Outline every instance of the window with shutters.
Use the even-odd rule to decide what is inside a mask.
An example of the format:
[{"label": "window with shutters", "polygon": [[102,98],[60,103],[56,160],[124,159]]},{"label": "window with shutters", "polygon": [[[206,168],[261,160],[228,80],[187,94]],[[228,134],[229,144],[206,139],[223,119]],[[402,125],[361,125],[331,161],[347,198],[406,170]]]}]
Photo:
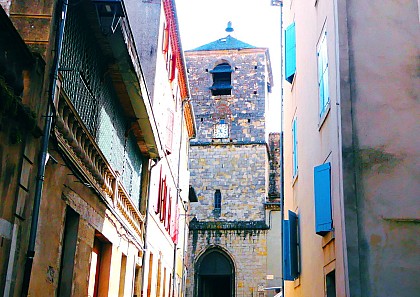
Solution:
[{"label": "window with shutters", "polygon": [[293,120],[292,125],[292,174],[293,178],[297,177],[298,173],[298,149],[297,130],[297,118],[296,116]]},{"label": "window with shutters", "polygon": [[163,27],[162,40],[162,52],[164,56],[166,67],[168,74],[168,78],[170,82],[174,81],[177,76],[177,66],[176,68],[177,61],[177,57],[175,53],[174,53],[171,45],[170,26],[166,21]]},{"label": "window with shutters", "polygon": [[292,281],[296,279],[299,275],[299,246],[298,239],[299,241],[298,230],[298,219],[297,215],[293,212],[289,210],[288,213],[289,219],[283,221],[283,274],[284,280],[288,281]]},{"label": "window with shutters", "polygon": [[290,83],[292,83],[296,72],[296,40],[295,27],[295,23],[293,23],[285,29],[285,79]]},{"label": "window with shutters", "polygon": [[171,193],[171,190],[167,183],[167,177],[162,174],[162,170],[161,168],[159,187],[157,200],[154,206],[154,210],[160,221],[163,225],[165,229],[171,237],[174,242],[177,242],[178,238],[178,233],[179,217],[178,219],[179,214],[176,205],[173,205],[173,197]]},{"label": "window with shutters", "polygon": [[318,76],[318,81],[319,103],[319,117],[321,118],[325,115],[327,111],[330,103],[328,77],[328,64],[327,41],[327,32],[324,30],[321,35],[321,37],[317,49]]},{"label": "window with shutters", "polygon": [[168,51],[169,43],[169,26],[167,22],[165,22],[163,26],[162,43],[162,51],[165,55]]},{"label": "window with shutters", "polygon": [[331,202],[331,173],[330,175],[331,167],[329,162],[318,166],[314,167],[314,185],[315,207],[315,225],[317,234],[323,236],[333,229],[332,211]]},{"label": "window with shutters", "polygon": [[231,66],[227,63],[222,63],[217,65],[214,69],[210,70],[211,75],[212,73],[213,79],[213,84],[210,88],[213,96],[224,95],[231,95],[232,86],[231,83],[231,74],[233,70],[232,70]]}]

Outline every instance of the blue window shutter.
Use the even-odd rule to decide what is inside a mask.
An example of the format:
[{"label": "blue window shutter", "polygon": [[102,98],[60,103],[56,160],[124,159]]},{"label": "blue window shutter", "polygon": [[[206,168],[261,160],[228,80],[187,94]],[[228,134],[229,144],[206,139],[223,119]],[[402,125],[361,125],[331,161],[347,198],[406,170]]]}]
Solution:
[{"label": "blue window shutter", "polygon": [[315,225],[317,234],[323,236],[332,230],[333,224],[332,218],[331,197],[331,177],[330,173],[331,169],[330,163],[326,163],[319,166],[314,167],[314,184],[315,206]]},{"label": "blue window shutter", "polygon": [[298,171],[298,163],[297,140],[297,119],[296,117],[293,121],[292,126],[292,137],[293,145],[292,150],[293,158],[292,162],[293,168],[293,177],[295,177],[297,175]]},{"label": "blue window shutter", "polygon": [[288,280],[290,281],[294,280],[290,274],[290,246],[289,225],[289,221],[284,219],[283,224],[283,276],[284,280]]},{"label": "blue window shutter", "polygon": [[289,216],[289,231],[290,253],[290,276],[294,279],[298,277],[299,270],[298,267],[298,219],[297,215],[293,212],[289,210],[288,214]]},{"label": "blue window shutter", "polygon": [[289,220],[283,221],[283,276],[285,280],[292,281],[297,278],[299,274],[298,265],[298,246],[297,242],[298,236],[297,228],[298,224],[298,219],[296,214],[290,211],[289,212]]},{"label": "blue window shutter", "polygon": [[296,46],[295,27],[295,23],[292,23],[285,31],[285,78],[288,82],[292,83],[294,75],[296,71]]},{"label": "blue window shutter", "polygon": [[317,51],[318,69],[318,75],[319,97],[319,116],[322,117],[326,110],[326,108],[329,102],[328,69],[328,60],[327,45],[326,32],[324,31],[321,38]]}]

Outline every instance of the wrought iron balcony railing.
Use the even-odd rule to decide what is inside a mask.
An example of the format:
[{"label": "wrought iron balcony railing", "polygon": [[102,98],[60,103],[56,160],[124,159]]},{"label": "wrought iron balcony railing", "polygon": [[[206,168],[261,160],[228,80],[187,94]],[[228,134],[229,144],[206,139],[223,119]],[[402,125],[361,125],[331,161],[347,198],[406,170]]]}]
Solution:
[{"label": "wrought iron balcony railing", "polygon": [[144,217],[133,202],[120,180],[119,173],[112,168],[102,153],[94,139],[90,134],[64,90],[60,88],[61,84],[59,81],[58,88],[59,96],[56,96],[56,123],[54,132],[61,150],[85,178],[90,187],[92,187],[97,191],[108,206],[114,209],[126,225],[130,225],[137,235],[137,239],[141,245],[143,245],[144,223]]}]

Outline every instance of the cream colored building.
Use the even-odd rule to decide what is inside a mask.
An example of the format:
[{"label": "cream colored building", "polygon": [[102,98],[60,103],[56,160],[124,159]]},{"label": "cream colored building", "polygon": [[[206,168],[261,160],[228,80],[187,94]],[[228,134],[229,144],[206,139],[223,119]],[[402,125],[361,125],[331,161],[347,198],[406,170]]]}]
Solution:
[{"label": "cream colored building", "polygon": [[284,38],[284,120],[284,171],[285,215],[283,239],[285,291],[284,296],[416,296],[420,290],[417,273],[420,269],[419,238],[420,227],[419,138],[419,88],[418,61],[420,40],[418,0],[395,1],[367,1],[287,0],[282,2]]},{"label": "cream colored building", "polygon": [[[151,97],[153,113],[156,121],[158,133],[158,142],[162,149],[162,153],[159,158],[155,159],[151,169],[148,204],[146,212],[146,230],[145,257],[143,261],[142,296],[153,297],[184,296],[186,272],[184,260],[188,230],[186,223],[189,200],[189,181],[188,158],[189,140],[195,136],[195,124],[186,73],[186,69],[180,37],[175,4],[175,0],[151,1],[140,1],[126,0],[129,18],[131,23],[139,57],[144,69],[146,84]],[[144,12],[144,16],[139,18],[138,11]]]}]

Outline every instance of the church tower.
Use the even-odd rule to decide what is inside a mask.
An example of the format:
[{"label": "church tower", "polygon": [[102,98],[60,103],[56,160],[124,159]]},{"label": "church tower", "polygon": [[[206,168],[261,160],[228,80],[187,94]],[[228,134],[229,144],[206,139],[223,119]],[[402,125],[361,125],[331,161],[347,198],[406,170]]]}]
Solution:
[{"label": "church tower", "polygon": [[[187,296],[196,297],[269,296],[264,290],[275,276],[270,273],[269,252],[270,254],[269,240],[271,209],[266,205],[279,205],[271,201],[269,190],[270,156],[266,126],[267,105],[272,83],[272,75],[268,49],[256,47],[234,38],[230,34],[233,30],[229,21],[227,30],[229,35],[215,41],[185,52],[191,94],[197,127],[197,137],[190,142],[190,183],[198,198],[198,203],[191,203],[190,216],[190,227],[187,266],[188,271]],[[277,247],[280,253],[280,232]],[[278,206],[273,209],[279,213]],[[280,261],[278,253],[278,267]]]}]

